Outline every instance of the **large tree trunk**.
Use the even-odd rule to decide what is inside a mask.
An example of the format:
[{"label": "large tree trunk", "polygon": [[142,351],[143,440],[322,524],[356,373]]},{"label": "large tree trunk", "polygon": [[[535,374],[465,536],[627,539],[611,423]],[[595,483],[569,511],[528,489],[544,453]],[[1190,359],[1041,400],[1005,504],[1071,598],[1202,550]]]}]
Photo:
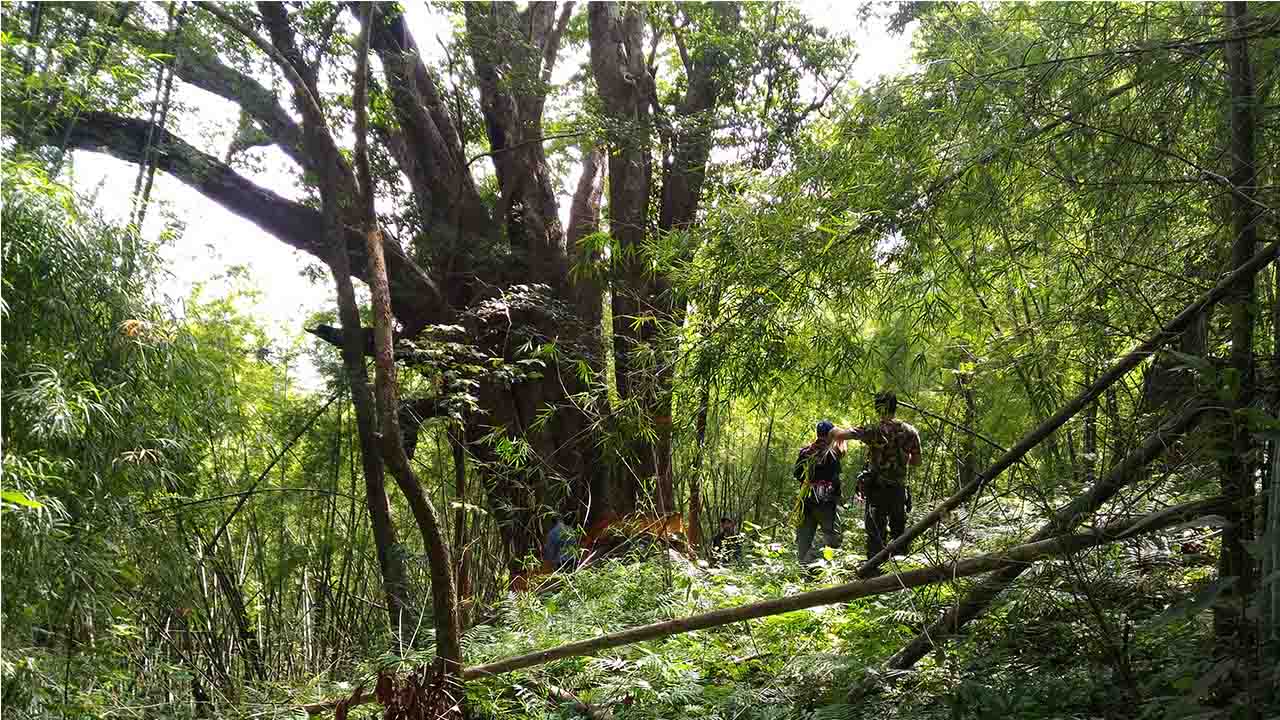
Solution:
[{"label": "large tree trunk", "polygon": [[[591,64],[599,95],[614,128],[610,135],[608,168],[609,184],[608,221],[613,244],[612,299],[615,375],[619,399],[625,404],[636,398],[650,398],[645,409],[652,408],[652,391],[643,381],[637,353],[658,336],[649,301],[651,294],[641,254],[649,223],[652,165],[650,145],[652,132],[648,89],[653,81],[644,62],[644,24],[640,9],[632,4],[590,2],[588,12]],[[633,512],[642,486],[655,480],[656,464],[651,445],[639,442],[608,502],[617,513]]]},{"label": "large tree trunk", "polygon": [[[575,198],[568,241],[559,219],[551,170],[544,151],[542,130],[545,99],[573,5],[548,2],[532,2],[522,11],[510,3],[468,4],[464,9],[490,153],[499,187],[496,221],[503,228],[515,262],[505,269],[500,282],[545,286],[548,300],[520,315],[532,341],[555,344],[562,356],[549,360],[541,378],[529,378],[511,387],[495,382],[480,388],[484,424],[468,428],[468,437],[480,439],[498,430],[513,440],[528,442],[537,460],[524,466],[499,468],[489,479],[490,505],[497,513],[514,566],[540,549],[546,510],[571,510],[583,516],[602,507],[593,495],[602,489],[602,473],[591,425],[591,381],[578,375],[577,362],[580,358],[597,371],[604,367],[598,352],[601,332],[598,278],[591,272],[570,274],[570,264],[580,240],[594,231],[598,223],[600,174],[597,154],[588,154]],[[506,326],[493,334],[494,343],[515,360]],[[494,460],[492,448],[472,445],[473,453]]]},{"label": "large tree trunk", "polygon": [[[661,272],[653,277],[642,249],[650,226],[648,215],[652,190],[652,111],[659,115],[660,132],[665,148],[657,232],[684,232],[693,224],[701,196],[712,139],[714,113],[725,90],[725,56],[715,43],[702,43],[691,53],[683,41],[681,27],[672,28],[684,65],[687,84],[685,97],[676,110],[678,122],[674,125],[658,102],[652,68],[645,66],[643,17],[635,7],[592,1],[589,11],[591,62],[599,94],[610,119],[610,231],[615,243],[613,286],[614,351],[618,393],[623,402],[634,401],[643,421],[654,423],[654,442],[639,437],[634,444],[633,470],[617,501],[632,510],[641,487],[653,484],[648,503],[661,515],[675,510],[672,464],[672,396],[676,354],[673,348],[661,346],[663,326],[678,326],[683,322],[684,304]],[[720,3],[713,6],[715,32],[730,33],[738,17],[737,3]]]},{"label": "large tree trunk", "polygon": [[[604,386],[606,369],[603,318],[603,251],[593,237],[600,229],[601,202],[604,188],[605,154],[599,147],[584,151],[582,172],[572,200],[567,235],[567,247],[572,264],[570,293],[579,319],[584,328],[586,362],[592,377],[584,379],[575,374],[571,382],[577,392],[598,390]],[[588,527],[610,510],[611,475],[588,424],[591,420],[585,410],[578,413],[574,433],[583,435],[573,445],[568,465],[578,484],[574,486],[574,501],[566,509],[577,513]],[[608,392],[597,392],[594,412],[601,417],[608,417]]]},{"label": "large tree trunk", "polygon": [[[685,45],[681,27],[673,27],[673,34],[685,68],[687,87],[685,96],[677,111],[677,126],[664,131],[670,162],[664,165],[658,223],[659,233],[685,233],[694,225],[701,198],[710,151],[716,111],[727,89],[728,58],[723,49],[714,43],[699,46],[692,51]],[[656,375],[655,408],[656,439],[654,450],[659,509],[673,510],[672,436],[673,432],[672,405],[678,348],[668,348],[669,352],[660,354]],[[662,318],[678,329],[684,322],[688,300],[678,294],[664,276],[658,275],[653,288],[653,302]],[[713,16],[710,31],[723,36],[732,36],[738,25],[740,11],[737,2],[720,2],[710,6]],[[681,261],[692,258],[694,245],[685,237]]]}]

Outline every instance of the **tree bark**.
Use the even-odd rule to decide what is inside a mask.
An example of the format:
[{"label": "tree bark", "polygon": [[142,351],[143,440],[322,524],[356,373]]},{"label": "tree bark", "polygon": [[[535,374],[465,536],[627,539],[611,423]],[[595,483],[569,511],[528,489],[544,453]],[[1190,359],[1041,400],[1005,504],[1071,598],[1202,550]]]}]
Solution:
[{"label": "tree bark", "polygon": [[460,132],[451,118],[432,75],[423,62],[415,42],[394,2],[377,3],[372,17],[371,48],[379,54],[398,128],[397,138],[404,148],[393,154],[414,191],[414,198],[423,224],[424,238],[430,238],[431,246],[419,246],[420,260],[432,259],[437,266],[447,295],[440,299],[455,309],[469,305],[478,291],[477,271],[472,254],[496,240],[495,225],[466,166]]},{"label": "tree bark", "polygon": [[392,343],[390,294],[381,250],[382,240],[378,229],[369,230],[370,276],[369,281],[373,303],[376,353],[375,398],[379,416],[381,455],[408,502],[423,539],[430,566],[437,649],[437,655],[443,662],[446,677],[453,677],[461,665],[462,658],[456,596],[450,550],[439,524],[438,517],[410,464],[404,451],[398,425],[398,406],[395,363],[392,354]]},{"label": "tree bark", "polygon": [[[604,187],[604,153],[599,147],[592,147],[584,152],[582,170],[571,204],[567,237],[568,252],[576,271],[571,274],[574,300],[578,316],[586,325],[601,329],[603,310],[603,290],[600,267],[604,254],[600,249],[584,245],[585,240],[599,231],[602,195]],[[596,370],[604,370],[602,345],[595,352]]]},{"label": "tree bark", "polygon": [[469,3],[464,6],[471,52],[477,75],[482,111],[500,192],[498,215],[508,228],[507,238],[526,276],[550,284],[558,291],[567,279],[568,261],[550,171],[541,140],[546,89],[556,60],[563,24],[556,24],[556,2],[532,2],[520,13],[513,3]]}]

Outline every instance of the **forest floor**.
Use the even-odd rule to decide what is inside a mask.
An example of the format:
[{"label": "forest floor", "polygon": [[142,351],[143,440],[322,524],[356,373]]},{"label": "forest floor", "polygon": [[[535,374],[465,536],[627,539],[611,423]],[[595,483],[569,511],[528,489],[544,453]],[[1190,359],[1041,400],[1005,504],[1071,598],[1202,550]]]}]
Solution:
[{"label": "forest floor", "polygon": [[[971,583],[965,580],[806,610],[611,650],[601,656],[566,659],[525,671],[469,683],[468,703],[475,718],[557,718],[578,716],[570,696],[619,718],[719,718],[737,720],[776,718],[1026,718],[1184,717],[1199,714],[1206,690],[1196,681],[1211,674],[1208,603],[1194,603],[1196,591],[1209,583],[1215,571],[1204,553],[1182,553],[1206,531],[1189,528],[1154,541],[1112,546],[1036,565],[994,611],[972,625],[967,636],[926,657],[909,676],[890,681],[875,669]],[[863,552],[861,521],[848,522],[857,506],[845,511],[845,546],[821,561],[815,578],[797,564],[782,528],[758,532],[743,561],[726,568],[693,563],[674,553],[609,561],[572,573],[555,592],[509,594],[489,623],[475,626],[466,635],[467,662],[474,664],[647,623],[788,595],[852,579]],[[989,503],[982,513],[884,569],[911,569],[951,557],[993,550],[1029,532],[1039,515],[1015,503]],[[848,687],[869,682],[875,689],[852,705],[845,700]],[[330,696],[352,689],[347,685],[312,688]]]}]

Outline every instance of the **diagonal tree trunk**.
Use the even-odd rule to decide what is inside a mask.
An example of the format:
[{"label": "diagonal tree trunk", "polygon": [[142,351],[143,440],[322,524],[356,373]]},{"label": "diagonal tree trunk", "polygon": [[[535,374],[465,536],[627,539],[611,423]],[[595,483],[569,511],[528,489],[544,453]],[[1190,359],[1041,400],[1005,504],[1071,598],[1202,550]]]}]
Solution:
[{"label": "diagonal tree trunk", "polygon": [[1035,428],[1027,433],[971,483],[958,491],[878,553],[860,566],[858,572],[863,578],[875,574],[888,558],[899,552],[953,510],[965,502],[1007,469],[1018,462],[1030,451],[1157,350],[1175,337],[1216,303],[1229,294],[1242,277],[1253,275],[1274,261],[1280,248],[1280,242],[1275,242],[1237,267],[1209,291],[1183,309],[1179,314],[1146,338],[1113,364],[1082,392]]},{"label": "diagonal tree trunk", "polygon": [[[1183,411],[1152,434],[1113,468],[1101,481],[1057,511],[1027,542],[1035,543],[1072,531],[1125,487],[1141,476],[1140,470],[1163,453],[1170,443],[1191,431],[1199,421],[1205,410],[1200,404]],[[1027,565],[1011,563],[984,579],[941,617],[920,633],[886,663],[888,668],[899,670],[908,669],[931,650],[955,635],[969,622],[981,615],[1000,593],[1007,588],[1027,569]]]}]

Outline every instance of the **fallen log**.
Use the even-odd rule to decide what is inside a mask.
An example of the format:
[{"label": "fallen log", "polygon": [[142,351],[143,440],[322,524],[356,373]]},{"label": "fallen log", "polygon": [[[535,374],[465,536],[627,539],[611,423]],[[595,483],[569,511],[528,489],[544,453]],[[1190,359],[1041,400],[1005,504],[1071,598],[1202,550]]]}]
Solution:
[{"label": "fallen log", "polygon": [[1128,533],[1132,535],[1150,533],[1202,515],[1220,512],[1227,506],[1224,500],[1217,498],[1181,505],[1133,520],[1114,523],[1099,531],[1059,537],[1016,546],[1003,551],[956,562],[862,580],[795,595],[638,627],[468,668],[463,671],[463,679],[474,679],[536,666],[564,658],[594,654],[606,649],[803,609],[916,587],[1004,568],[1011,563],[1030,563],[1047,556],[1062,554],[1114,541]]},{"label": "fallen log", "polygon": [[1176,336],[1207,308],[1227,295],[1240,280],[1251,276],[1272,262],[1280,251],[1280,241],[1272,243],[1226,276],[1210,290],[1188,305],[1174,318],[1142,341],[1097,378],[1091,385],[1037,427],[1026,434],[986,470],[876,554],[859,567],[858,575],[865,578],[875,575],[886,560],[910,546],[911,542],[969,499],[1049,436],[1170,339]]},{"label": "fallen log", "polygon": [[[1219,497],[1180,505],[1134,519],[1113,523],[1098,531],[1064,536],[1016,546],[1002,551],[948,564],[938,565],[892,575],[885,575],[795,595],[638,627],[468,668],[462,672],[463,680],[469,680],[501,674],[544,664],[569,657],[592,655],[606,649],[798,610],[892,592],[984,573],[1006,567],[1011,563],[1029,564],[1038,560],[1161,530],[1195,518],[1224,512],[1231,503]],[[349,707],[375,701],[372,696],[327,701],[298,707],[297,711],[315,715],[332,711],[342,701]]]},{"label": "fallen log", "polygon": [[[1129,453],[1103,478],[1088,490],[1054,513],[1048,520],[1027,542],[1033,543],[1048,539],[1071,531],[1134,480],[1140,470],[1164,452],[1168,445],[1194,428],[1206,409],[1202,404],[1195,404],[1183,410],[1151,434],[1136,448]],[[983,613],[995,598],[1028,568],[1026,564],[1011,564],[986,577],[945,614],[930,625],[887,661],[886,667],[892,670],[904,670],[911,667],[934,647],[956,635],[963,626]]]}]

